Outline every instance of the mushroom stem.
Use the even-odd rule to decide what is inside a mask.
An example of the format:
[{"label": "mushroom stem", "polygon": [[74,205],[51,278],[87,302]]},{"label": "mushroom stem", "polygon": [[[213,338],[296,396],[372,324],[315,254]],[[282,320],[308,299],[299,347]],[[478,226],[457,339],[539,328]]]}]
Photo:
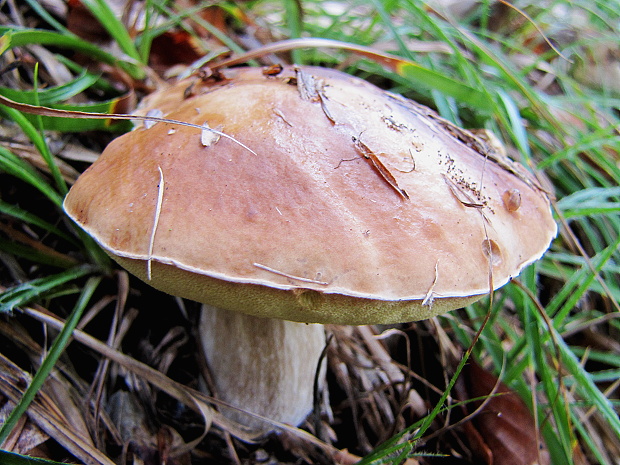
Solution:
[{"label": "mushroom stem", "polygon": [[[218,398],[240,409],[280,422],[299,426],[313,409],[314,385],[318,361],[326,342],[324,327],[318,324],[306,324],[267,318],[261,318],[219,309],[203,304],[199,328],[202,345]],[[267,434],[274,429],[270,424],[236,410],[228,409],[221,413],[261,434]],[[323,368],[319,374],[321,383],[326,373]]]}]

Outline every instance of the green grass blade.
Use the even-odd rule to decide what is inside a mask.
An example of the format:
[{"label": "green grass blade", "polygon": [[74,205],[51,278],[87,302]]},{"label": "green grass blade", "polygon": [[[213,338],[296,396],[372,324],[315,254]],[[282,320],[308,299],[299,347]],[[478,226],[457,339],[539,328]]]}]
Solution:
[{"label": "green grass blade", "polygon": [[68,35],[74,35],[66,27],[59,22],[41,5],[40,1],[34,0],[25,0],[32,9],[45,21],[51,26],[59,32]]},{"label": "green grass blade", "polygon": [[50,248],[40,247],[33,247],[10,241],[0,237],[0,250],[15,256],[21,257],[35,263],[61,268],[68,268],[76,265],[77,261],[71,257],[61,254]]},{"label": "green grass blade", "polygon": [[[616,436],[620,438],[620,419],[611,402],[601,391],[596,385],[591,374],[586,371],[570,348],[562,338],[557,334],[558,348],[562,357],[563,365],[573,377],[575,381],[575,387],[582,397],[591,403],[607,422]],[[555,329],[550,330],[555,331]]]},{"label": "green grass blade", "polygon": [[605,127],[591,133],[584,134],[572,144],[567,145],[540,162],[539,169],[546,169],[553,165],[558,163],[563,160],[575,162],[578,155],[595,149],[607,147],[620,147],[620,136],[616,136],[614,128]]},{"label": "green grass blade", "polygon": [[[416,84],[420,85],[429,90],[434,90],[438,91],[478,110],[484,112],[490,112],[494,107],[494,102],[485,91],[481,91],[453,77],[447,76],[445,72],[437,71],[421,65],[417,63],[402,63],[397,66],[397,73]],[[415,59],[408,49],[400,34],[394,25],[382,2],[378,0],[373,0],[372,4],[378,12],[384,25],[389,29],[393,38],[398,45],[401,53],[409,60],[415,61]],[[447,118],[453,121],[455,118]]]},{"label": "green grass blade", "polygon": [[21,90],[17,90],[5,87],[0,87],[0,94],[12,100],[19,102],[33,105],[37,104],[47,106],[51,105],[60,101],[66,100],[77,95],[92,86],[100,78],[92,74],[88,74],[84,72],[75,79],[68,83],[58,86],[48,88],[29,91]]},{"label": "green grass blade", "polygon": [[[80,76],[67,84],[40,90],[36,89],[31,91],[15,90],[8,88],[0,87],[0,95],[17,102],[36,106],[41,105],[51,108],[64,110],[105,114],[116,113],[119,106],[122,106],[128,96],[122,96],[102,101],[80,104],[58,103],[74,96],[90,88],[100,80],[99,76],[88,73],[82,69]],[[116,121],[104,119],[85,119],[53,117],[29,114],[22,114],[24,118],[32,124],[42,124],[43,129],[64,132],[79,132],[97,130],[120,132],[127,132],[133,127],[130,121]],[[16,113],[7,110],[7,116],[18,117]],[[41,145],[36,146],[42,150],[47,150]]]},{"label": "green grass blade", "polygon": [[527,160],[531,159],[531,152],[527,134],[518,108],[514,100],[503,89],[499,89],[498,94],[502,105],[505,111],[506,121],[505,128],[510,130],[513,139],[519,149],[521,154],[525,156]]},{"label": "green grass blade", "polygon": [[[284,0],[286,23],[288,27],[288,36],[291,38],[297,38],[301,37],[302,29],[302,18],[301,3],[297,0]],[[294,50],[291,52],[293,64],[304,64],[303,55],[299,50]]]},{"label": "green grass blade", "polygon": [[28,183],[41,192],[59,208],[62,208],[63,198],[58,192],[51,187],[46,179],[35,169],[29,164],[14,154],[4,147],[0,146],[0,169]]},{"label": "green grass blade", "polygon": [[134,41],[126,28],[111,9],[107,2],[102,0],[81,0],[81,3],[88,8],[93,15],[106,30],[119,46],[123,52],[137,62],[140,62],[142,57],[134,45]]},{"label": "green grass blade", "polygon": [[[570,417],[561,392],[561,386],[558,382],[557,373],[553,368],[559,363],[557,355],[549,345],[543,335],[546,331],[545,324],[529,296],[524,291],[522,300],[516,304],[523,323],[524,333],[523,341],[525,345],[526,357],[535,368],[537,375],[540,379],[543,392],[549,403],[549,409],[555,424],[552,430],[547,422],[543,430],[546,439],[552,439],[547,443],[553,463],[572,464],[572,445],[574,438],[571,432]],[[534,267],[530,267],[522,275],[523,286],[535,296],[536,282],[536,275]],[[544,418],[545,412],[538,416]]]},{"label": "green grass blade", "polygon": [[0,294],[0,313],[12,312],[15,308],[26,305],[34,300],[54,291],[54,290],[68,282],[78,279],[95,271],[95,268],[89,265],[81,265],[57,274],[33,280],[10,288]]},{"label": "green grass blade", "polygon": [[590,260],[593,270],[586,264],[572,275],[562,288],[547,305],[546,310],[549,315],[553,316],[554,326],[560,328],[569,312],[576,307],[578,302],[588,291],[592,284],[596,279],[596,274],[600,272],[604,265],[610,261],[620,246],[620,237],[618,237],[615,242]]},{"label": "green grass blade", "polygon": [[[559,282],[565,282],[569,277],[573,285],[562,287],[563,299],[567,299],[570,295],[572,291],[571,286],[575,287],[577,283],[581,282],[588,272],[587,269],[588,265],[583,257],[574,256],[569,254],[561,254],[551,253],[549,259],[542,263],[540,267],[540,274],[555,279]],[[603,296],[608,295],[608,291],[612,293],[608,296],[620,303],[620,287],[611,280],[606,280],[606,285],[607,289],[604,289],[599,280],[589,281],[590,286],[589,291],[597,293]],[[620,276],[620,266],[616,264],[613,261],[609,260],[600,267],[600,271],[604,273],[609,273],[613,275]],[[564,301],[561,299],[554,303],[557,312],[558,305]],[[575,266],[579,268],[575,273]]]},{"label": "green grass blade", "polygon": [[26,411],[40,389],[70,340],[71,336],[92,296],[102,278],[100,277],[91,277],[86,283],[78,301],[73,310],[67,319],[63,328],[55,340],[37,372],[33,377],[31,382],[24,394],[16,406],[7,417],[4,423],[0,428],[0,445],[5,441],[21,417]]},{"label": "green grass blade", "polygon": [[571,346],[570,349],[575,355],[575,356],[582,357],[586,355],[588,360],[600,362],[608,365],[613,366],[620,368],[620,353],[616,354],[615,353],[603,352],[587,349],[577,346]]},{"label": "green grass blade", "polygon": [[97,80],[91,85],[91,90],[96,91],[100,91],[107,95],[118,95],[118,88],[113,85],[104,77],[96,73],[92,73],[85,67],[60,54],[55,54],[54,57],[56,59],[68,69],[77,75],[83,75],[96,76]]},{"label": "green grass blade", "polygon": [[19,125],[22,130],[32,142],[39,152],[45,161],[55,182],[56,186],[61,195],[65,195],[68,191],[66,183],[43,136],[27,118],[20,112],[11,108],[5,107],[0,107],[0,112],[7,116]]},{"label": "green grass blade", "polygon": [[453,375],[450,379],[442,395],[430,413],[425,417],[419,421],[409,426],[385,442],[361,460],[355,465],[374,465],[385,463],[392,460],[389,456],[396,453],[400,455],[406,450],[405,456],[408,456],[414,449],[416,443],[425,433],[428,430],[435,419],[445,408],[445,404],[457,380],[470,357],[472,351],[475,344],[479,339],[479,336],[488,322],[486,319],[480,330],[474,338],[472,343],[463,355]]},{"label": "green grass blade", "polygon": [[31,225],[38,227],[49,233],[51,233],[70,242],[74,242],[74,239],[51,223],[43,220],[36,215],[15,205],[10,204],[1,200],[0,201],[0,213],[13,217]]},{"label": "green grass blade", "polygon": [[[558,209],[562,212],[564,219],[587,216],[616,214],[620,212],[620,187],[616,186],[614,187],[593,187],[584,189],[573,193],[564,197],[557,202]],[[614,198],[619,200],[613,201]]]},{"label": "green grass blade", "polygon": [[99,47],[74,36],[58,33],[58,32],[35,29],[22,29],[0,26],[0,34],[4,34],[0,37],[0,54],[11,48],[35,44],[38,45],[46,45],[62,47],[82,52],[94,59],[120,68],[127,72],[132,78],[141,79],[146,75],[141,65],[136,62],[128,60],[121,60],[114,56],[106,52]]},{"label": "green grass blade", "polygon": [[404,63],[398,66],[398,74],[428,89],[434,89],[452,97],[459,101],[472,107],[480,111],[488,112],[494,108],[494,103],[488,99],[486,93],[473,88],[472,87],[447,76],[444,73],[431,70],[420,65],[409,63]]},{"label": "green grass blade", "polygon": [[2,450],[0,450],[0,462],[4,465],[66,465],[66,463],[61,463],[48,460],[40,458],[26,456]]},{"label": "green grass blade", "polygon": [[557,119],[549,110],[547,105],[542,102],[540,94],[536,93],[520,74],[517,70],[513,69],[509,62],[491,48],[463,28],[458,26],[454,26],[460,33],[462,38],[477,54],[481,63],[489,66],[496,70],[503,79],[503,84],[510,86],[525,98],[539,117],[539,122],[543,122],[555,132],[560,137],[564,135],[564,129],[561,123]]},{"label": "green grass blade", "polygon": [[[46,130],[73,133],[96,130],[117,133],[127,132],[131,130],[133,126],[131,121],[126,120],[122,121],[109,119],[87,119],[56,117],[41,116],[41,120],[43,125]],[[115,98],[110,100],[99,102],[78,105],[66,104],[58,104],[48,106],[51,108],[62,110],[105,114],[116,113],[116,110],[122,102],[123,98]],[[31,119],[32,115],[24,115],[27,119]]]},{"label": "green grass blade", "polygon": [[146,0],[143,8],[144,22],[144,28],[141,34],[136,39],[134,42],[140,61],[145,64],[148,64],[153,40],[156,36],[150,33],[153,29],[153,15],[154,11],[152,3],[153,0]]},{"label": "green grass blade", "polygon": [[580,418],[573,414],[573,423],[576,429],[579,433],[588,447],[594,458],[595,463],[603,465],[615,465],[608,461],[603,456],[599,446],[588,433],[584,427],[582,423]]},{"label": "green grass blade", "polygon": [[404,449],[409,453],[413,448],[413,443],[403,440],[412,434],[421,424],[423,420],[420,420],[392,437],[379,446],[372,452],[367,455],[361,460],[356,463],[356,465],[376,465],[391,462],[394,454],[400,454]]}]

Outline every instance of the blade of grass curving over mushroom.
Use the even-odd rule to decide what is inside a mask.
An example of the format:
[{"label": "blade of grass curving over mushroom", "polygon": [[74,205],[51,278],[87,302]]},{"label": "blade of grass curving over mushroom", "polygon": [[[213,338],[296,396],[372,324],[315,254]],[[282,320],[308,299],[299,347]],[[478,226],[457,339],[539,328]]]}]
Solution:
[{"label": "blade of grass curving over mushroom", "polygon": [[[57,86],[29,91],[23,90],[17,90],[5,87],[0,87],[0,95],[18,102],[33,105],[39,105],[66,110],[101,113],[113,113],[122,104],[126,97],[122,96],[98,102],[77,104],[68,104],[63,102],[94,86],[100,80],[99,76],[88,73],[81,68],[80,75],[70,82]],[[97,130],[127,131],[131,128],[130,124],[113,124],[108,120],[77,120],[73,118],[52,118],[39,115],[35,117],[27,114],[24,117],[34,125],[39,120],[45,130],[68,132],[79,132]]]},{"label": "blade of grass curving over mushroom", "polygon": [[84,119],[98,119],[109,120],[113,119],[124,120],[136,120],[154,123],[160,122],[195,128],[202,132],[207,131],[228,139],[232,141],[254,155],[258,155],[251,148],[229,135],[220,131],[203,125],[201,126],[182,121],[152,116],[120,114],[103,114],[68,110],[56,109],[34,105],[22,104],[0,96],[0,103],[8,108],[8,110],[14,110],[18,109],[21,111],[37,115],[41,115],[53,117],[68,117]]},{"label": "blade of grass curving over mushroom", "polygon": [[464,83],[422,66],[407,59],[386,53],[380,52],[375,49],[346,42],[320,38],[302,38],[284,40],[267,45],[246,53],[209,65],[210,69],[215,70],[247,62],[253,59],[273,53],[296,50],[303,48],[312,48],[319,47],[343,49],[365,57],[382,65],[408,80],[412,80],[419,84],[439,91],[459,99],[471,106],[483,111],[490,110],[490,103],[485,93]]}]

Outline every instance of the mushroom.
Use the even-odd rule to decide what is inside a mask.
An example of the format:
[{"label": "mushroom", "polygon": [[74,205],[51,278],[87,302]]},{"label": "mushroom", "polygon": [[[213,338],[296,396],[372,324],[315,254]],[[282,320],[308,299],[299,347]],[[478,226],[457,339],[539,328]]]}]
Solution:
[{"label": "mushroom", "polygon": [[[65,212],[98,242],[121,266],[159,290],[204,303],[199,332],[218,396],[241,409],[298,426],[312,409],[312,389],[325,336],[321,323],[354,325],[405,322],[428,318],[471,303],[504,284],[544,253],[556,233],[547,194],[524,168],[487,146],[482,140],[438,117],[432,110],[343,73],[322,68],[293,66],[282,68],[233,68],[204,79],[186,80],[149,96],[142,107],[143,114],[157,113],[190,126],[161,121],[140,126],[113,141],[94,164],[80,176],[65,200]],[[263,433],[270,431],[270,425],[229,412],[232,417]]]}]

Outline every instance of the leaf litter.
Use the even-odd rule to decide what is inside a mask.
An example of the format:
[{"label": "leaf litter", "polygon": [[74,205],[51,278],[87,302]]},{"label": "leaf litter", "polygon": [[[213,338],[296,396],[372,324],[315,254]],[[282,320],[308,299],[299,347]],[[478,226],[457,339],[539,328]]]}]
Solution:
[{"label": "leaf litter", "polygon": [[473,418],[463,424],[461,428],[474,446],[471,451],[478,463],[489,465],[550,465],[550,458],[538,431],[538,426],[528,407],[518,394],[510,389],[480,365],[472,361],[464,371],[464,375],[457,384],[456,395],[460,400],[479,399],[471,403],[463,404],[462,408],[467,413],[475,412]]}]

